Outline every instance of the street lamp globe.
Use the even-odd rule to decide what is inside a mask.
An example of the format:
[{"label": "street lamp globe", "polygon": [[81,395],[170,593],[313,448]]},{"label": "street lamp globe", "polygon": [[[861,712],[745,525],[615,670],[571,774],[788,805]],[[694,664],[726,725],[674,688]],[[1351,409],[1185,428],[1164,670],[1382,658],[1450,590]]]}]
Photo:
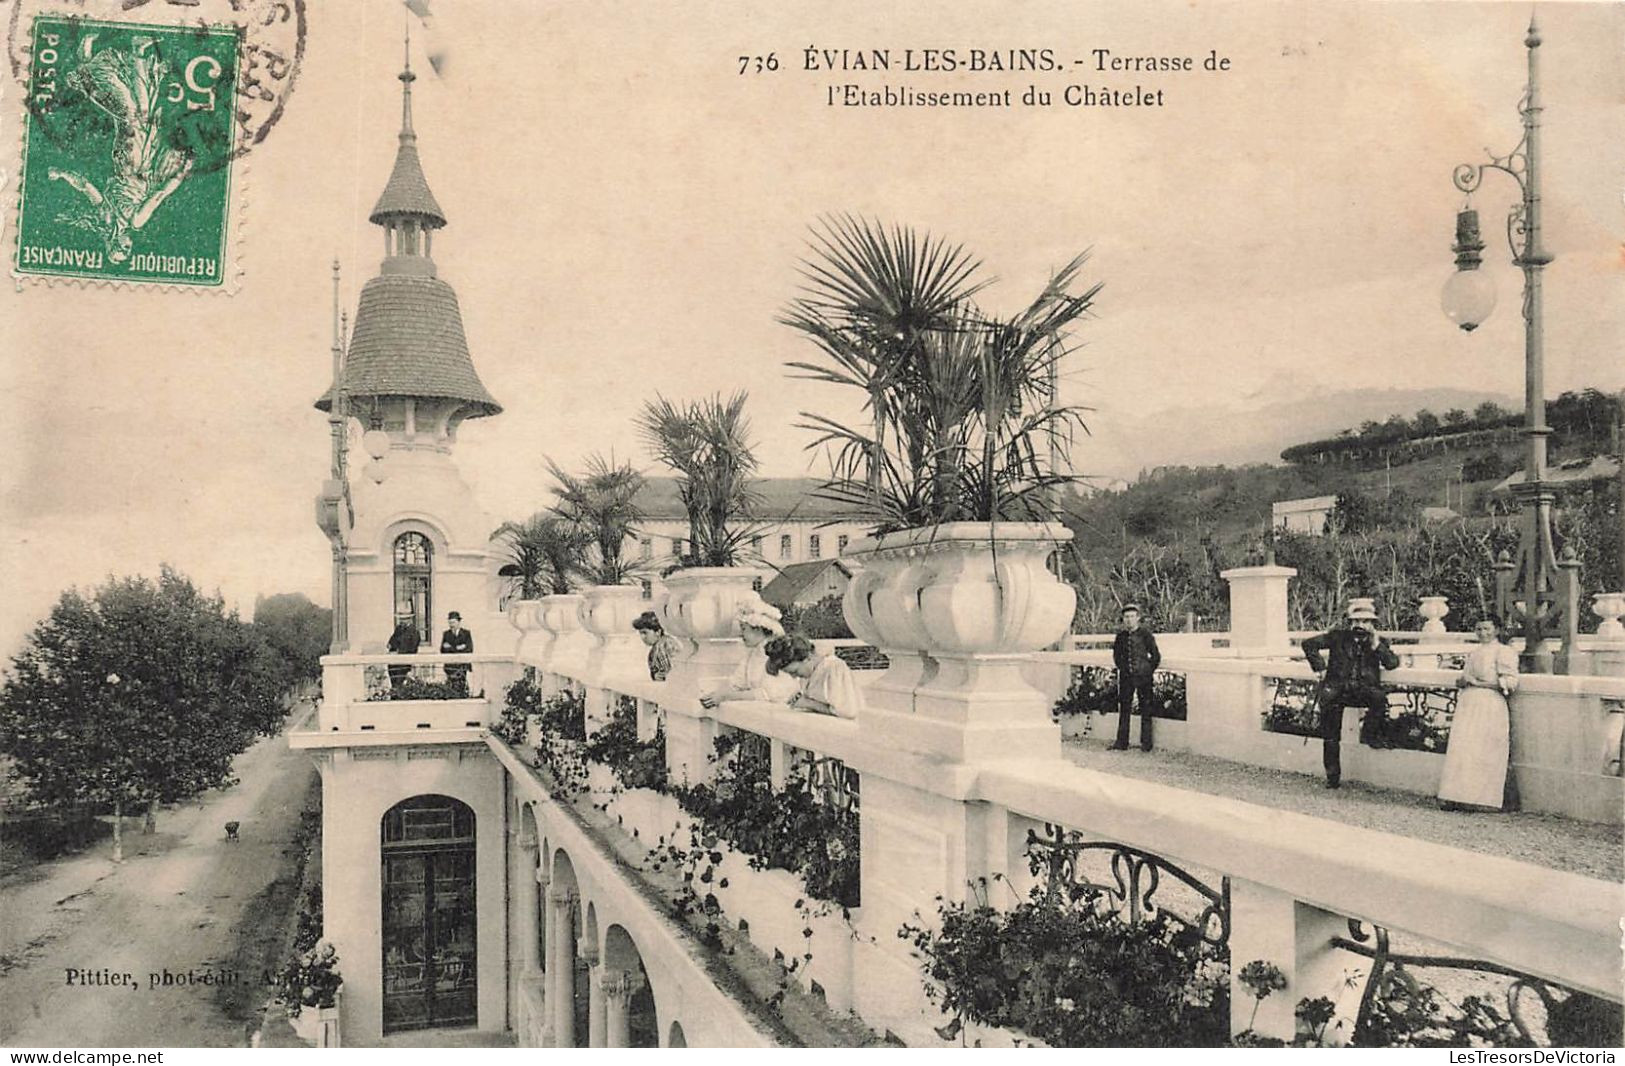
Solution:
[{"label": "street lamp globe", "polygon": [[1485,272],[1475,267],[1456,271],[1444,285],[1441,298],[1441,306],[1446,316],[1464,331],[1471,332],[1487,318],[1495,307],[1497,296],[1494,284]]},{"label": "street lamp globe", "polygon": [[381,429],[375,428],[367,431],[363,436],[362,441],[364,448],[371,458],[375,460],[382,460],[389,450],[390,440],[388,433]]},{"label": "street lamp globe", "polygon": [[381,458],[368,464],[365,469],[366,476],[375,484],[380,485],[388,478],[388,470],[386,464]]}]

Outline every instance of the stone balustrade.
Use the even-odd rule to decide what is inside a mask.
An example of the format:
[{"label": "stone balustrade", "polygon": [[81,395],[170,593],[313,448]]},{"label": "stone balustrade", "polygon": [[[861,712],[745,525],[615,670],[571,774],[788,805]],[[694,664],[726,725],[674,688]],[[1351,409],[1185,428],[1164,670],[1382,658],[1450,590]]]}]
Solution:
[{"label": "stone balustrade", "polygon": [[[323,694],[316,728],[322,733],[387,732],[422,729],[462,729],[486,727],[493,723],[492,707],[499,707],[505,687],[517,676],[518,668],[512,655],[477,653],[473,654],[331,655],[321,657]],[[391,666],[401,675],[399,691],[391,677]],[[391,698],[421,695],[425,698]]]},{"label": "stone balustrade", "polygon": [[[1260,1033],[1291,1039],[1297,999],[1327,994],[1351,1023],[1360,991],[1343,986],[1346,972],[1369,969],[1369,962],[1345,948],[1350,918],[1575,989],[1617,1000],[1619,887],[1607,882],[1215,796],[1089,770],[1055,757],[953,759],[876,742],[873,726],[747,700],[703,708],[691,687],[586,671],[579,655],[562,666],[534,660],[546,688],[572,687],[587,693],[589,706],[637,700],[641,735],[664,721],[672,780],[703,780],[713,740],[733,729],[767,738],[776,786],[802,752],[833,758],[861,776],[862,904],[843,917],[810,920],[794,906],[798,880],[782,871],[755,870],[724,846],[727,889],[717,894],[727,918],[742,923],[757,946],[789,956],[802,929],[816,961],[806,975],[835,1007],[851,1007],[876,1031],[889,1030],[912,1045],[937,1045],[942,1017],[924,996],[920,967],[896,937],[902,923],[934,920],[938,897],[964,900],[971,880],[999,876],[1019,890],[1028,885],[1027,833],[1063,826],[1107,847],[1129,847],[1223,885],[1232,974],[1255,957],[1282,967],[1290,990],[1263,1003],[1253,1027]],[[1621,807],[1618,725],[1625,721],[1625,679],[1526,675],[1514,702],[1514,768],[1528,808],[1601,821]],[[1187,721],[1159,722],[1158,745],[1307,773],[1319,773],[1319,745],[1262,728],[1271,682],[1314,680],[1301,660],[1234,658],[1209,645],[1214,654],[1164,655],[1163,668],[1186,676]],[[1372,751],[1345,745],[1345,777],[1424,792],[1436,789],[1438,756],[1419,752]],[[648,841],[671,837],[688,821],[671,798],[641,789],[611,795],[606,808],[628,832]],[[1454,689],[1454,671],[1408,667],[1389,674],[1392,684],[1430,690]],[[1110,665],[1109,650],[1031,654],[1039,665]],[[1238,984],[1231,988],[1234,1029],[1247,1027],[1253,1001]],[[1449,656],[1456,648],[1432,644],[1415,656]]]},{"label": "stone balustrade", "polygon": [[[1625,678],[1525,674],[1511,700],[1512,770],[1525,810],[1617,825],[1625,815],[1625,778],[1620,777],[1621,737],[1625,722]],[[1305,744],[1304,735],[1266,730],[1263,720],[1279,683],[1290,680],[1312,688],[1317,676],[1301,661],[1163,656],[1162,668],[1186,677],[1186,720],[1157,722],[1157,744],[1164,749],[1208,755],[1246,764],[1318,776],[1321,772],[1319,744]],[[1436,794],[1444,756],[1437,752],[1366,748],[1358,743],[1359,714],[1344,715],[1344,779],[1426,795]],[[1448,669],[1404,668],[1384,674],[1385,683],[1397,691],[1454,693],[1457,672]],[[1076,651],[1034,655],[1035,661],[1110,668],[1110,652]],[[1439,643],[1413,652],[1397,649],[1402,658],[1448,656],[1454,647]]]}]

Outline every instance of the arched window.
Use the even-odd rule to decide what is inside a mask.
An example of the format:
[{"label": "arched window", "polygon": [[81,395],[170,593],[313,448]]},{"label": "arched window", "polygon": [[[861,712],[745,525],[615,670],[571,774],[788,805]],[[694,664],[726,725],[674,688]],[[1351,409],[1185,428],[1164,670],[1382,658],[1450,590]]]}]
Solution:
[{"label": "arched window", "polygon": [[397,621],[410,618],[417,629],[420,641],[427,643],[431,640],[432,606],[431,601],[432,579],[432,544],[426,535],[416,532],[406,532],[397,537],[394,547],[394,579],[395,601],[394,613]]}]

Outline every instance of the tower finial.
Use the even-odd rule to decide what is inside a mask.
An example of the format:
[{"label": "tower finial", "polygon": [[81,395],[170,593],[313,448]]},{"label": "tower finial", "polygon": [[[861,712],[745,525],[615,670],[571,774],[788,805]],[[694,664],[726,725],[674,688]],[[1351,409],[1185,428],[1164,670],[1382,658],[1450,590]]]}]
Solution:
[{"label": "tower finial", "polygon": [[340,260],[335,256],[332,262],[333,292],[333,348],[336,365],[342,350],[342,334],[340,328],[340,281],[341,277]]},{"label": "tower finial", "polygon": [[410,67],[410,24],[408,20],[404,35],[404,68],[397,78],[403,83],[402,126],[400,140],[405,143],[415,138],[412,124],[411,101],[411,84],[416,78]]}]

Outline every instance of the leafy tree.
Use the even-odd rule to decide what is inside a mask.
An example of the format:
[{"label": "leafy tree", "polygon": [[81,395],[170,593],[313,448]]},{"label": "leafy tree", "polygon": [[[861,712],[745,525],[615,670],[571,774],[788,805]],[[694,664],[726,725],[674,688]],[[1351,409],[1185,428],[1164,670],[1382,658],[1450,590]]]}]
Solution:
[{"label": "leafy tree", "polygon": [[1410,423],[1412,435],[1416,437],[1426,437],[1438,432],[1441,425],[1440,418],[1430,410],[1422,409],[1417,411]]},{"label": "leafy tree", "polygon": [[1445,412],[1443,419],[1444,425],[1453,429],[1458,429],[1466,426],[1470,421],[1470,417],[1466,411],[1460,408],[1453,408]]},{"label": "leafy tree", "polygon": [[853,635],[845,619],[841,594],[832,594],[814,603],[808,604],[788,604],[783,609],[782,623],[787,632],[796,633],[809,639],[851,639]]},{"label": "leafy tree", "polygon": [[316,606],[302,593],[290,593],[256,598],[253,620],[255,630],[284,661],[289,683],[320,678],[320,657],[329,651],[332,633],[332,610]]},{"label": "leafy tree", "polygon": [[110,805],[114,814],[114,858],[122,861],[122,817],[127,810],[145,806],[150,819],[155,804],[175,802],[232,782],[231,760],[259,734],[272,734],[280,727],[283,672],[277,653],[216,596],[206,598],[184,577],[165,565],[156,583],[142,577],[110,579],[90,597],[70,588],[31,634],[0,689],[0,745],[34,802],[51,805],[85,802]]},{"label": "leafy tree", "polygon": [[1485,401],[1475,408],[1473,414],[1473,423],[1482,428],[1486,428],[1501,425],[1511,414],[1493,401]]}]

